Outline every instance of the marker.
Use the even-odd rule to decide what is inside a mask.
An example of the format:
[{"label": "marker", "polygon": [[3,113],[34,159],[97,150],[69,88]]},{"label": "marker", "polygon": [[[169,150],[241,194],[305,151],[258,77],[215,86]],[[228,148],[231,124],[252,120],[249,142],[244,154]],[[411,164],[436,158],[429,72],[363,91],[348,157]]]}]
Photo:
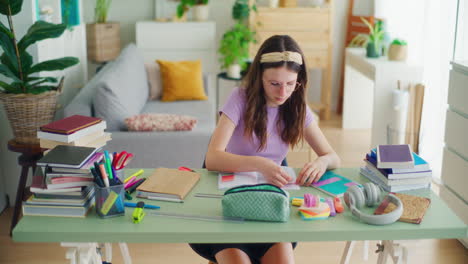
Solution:
[{"label": "marker", "polygon": [[143,179],[139,179],[137,183],[131,187],[126,190],[127,193],[132,194],[137,188],[139,186],[147,179],[145,178],[141,178]]},{"label": "marker", "polygon": [[111,167],[111,163],[109,153],[106,149],[104,152],[105,160],[104,158],[105,162],[105,164],[106,168],[105,166],[106,171],[108,174],[109,179],[113,179],[113,177]]},{"label": "marker", "polygon": [[141,169],[139,170],[130,176],[129,178],[133,177],[137,177],[141,175],[144,171],[145,170]]},{"label": "marker", "polygon": [[[160,209],[160,206],[154,205],[152,205],[144,204],[144,207],[142,208],[149,209]],[[127,207],[131,207],[135,208],[137,207],[137,203],[126,202],[123,204]]]},{"label": "marker", "polygon": [[109,183],[109,178],[107,176],[104,166],[104,164],[99,164],[99,167],[103,181],[105,185],[105,187],[109,187],[110,186]]}]

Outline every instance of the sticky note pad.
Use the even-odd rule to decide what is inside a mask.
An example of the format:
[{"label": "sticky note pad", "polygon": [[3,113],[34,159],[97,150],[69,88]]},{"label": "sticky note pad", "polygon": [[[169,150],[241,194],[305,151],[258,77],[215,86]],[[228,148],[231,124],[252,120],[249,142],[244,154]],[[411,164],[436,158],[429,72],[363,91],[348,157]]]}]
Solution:
[{"label": "sticky note pad", "polygon": [[113,191],[111,191],[109,195],[103,204],[101,209],[101,213],[104,215],[108,215],[107,214],[114,204],[117,198],[118,198],[118,194]]},{"label": "sticky note pad", "polygon": [[222,178],[222,182],[226,182],[233,181],[234,179],[234,175],[232,174],[230,175],[223,175]]}]

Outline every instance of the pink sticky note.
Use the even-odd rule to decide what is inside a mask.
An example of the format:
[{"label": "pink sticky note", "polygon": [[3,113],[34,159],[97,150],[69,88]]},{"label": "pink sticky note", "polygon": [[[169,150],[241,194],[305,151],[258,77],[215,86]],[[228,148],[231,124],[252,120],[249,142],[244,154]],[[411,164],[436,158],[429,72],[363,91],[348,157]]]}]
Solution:
[{"label": "pink sticky note", "polygon": [[222,178],[222,182],[226,182],[233,181],[234,179],[234,175],[223,175]]}]

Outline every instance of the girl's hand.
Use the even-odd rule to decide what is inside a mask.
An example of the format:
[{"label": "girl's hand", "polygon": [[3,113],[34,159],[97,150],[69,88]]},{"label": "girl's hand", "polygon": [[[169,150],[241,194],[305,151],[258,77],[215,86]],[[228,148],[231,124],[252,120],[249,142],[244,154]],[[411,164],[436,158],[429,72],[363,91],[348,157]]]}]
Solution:
[{"label": "girl's hand", "polygon": [[268,183],[275,185],[281,188],[282,187],[288,183],[291,179],[291,177],[278,165],[272,161],[268,159],[264,158],[262,158],[260,164],[260,168],[259,170],[263,175],[266,179]]},{"label": "girl's hand", "polygon": [[305,186],[309,186],[313,183],[317,182],[322,176],[325,172],[328,166],[328,162],[324,158],[320,157],[315,160],[316,161],[306,163],[302,169],[299,173],[299,175],[296,181],[297,184]]}]

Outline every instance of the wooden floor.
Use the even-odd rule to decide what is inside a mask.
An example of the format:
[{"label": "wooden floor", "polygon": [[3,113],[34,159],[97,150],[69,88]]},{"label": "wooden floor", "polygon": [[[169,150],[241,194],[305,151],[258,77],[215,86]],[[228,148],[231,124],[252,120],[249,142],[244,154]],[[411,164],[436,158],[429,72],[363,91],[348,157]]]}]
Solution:
[{"label": "wooden floor", "polygon": [[[64,257],[65,250],[56,243],[13,243],[8,235],[12,209],[7,209],[0,217],[0,264],[21,264],[25,263],[44,264],[50,264],[67,263]],[[350,131],[344,131],[340,129],[341,125],[339,117],[334,116],[331,121],[321,122],[320,125],[326,136],[341,158],[343,167],[352,167],[361,165],[365,154],[369,149],[370,137],[370,131],[366,130]],[[429,264],[444,263],[457,264],[468,263],[468,251],[456,240],[412,240],[410,241],[397,241],[409,248],[409,263],[422,263]],[[130,252],[134,264],[155,263],[179,263],[208,264],[205,260],[197,255],[185,244],[129,244]],[[296,263],[309,263],[313,264],[328,263],[339,263],[345,242],[318,242],[306,243],[300,242],[295,251]],[[377,241],[370,241],[369,258],[366,262],[363,258],[362,243],[358,243],[352,256],[351,263],[375,263],[377,257],[374,253]],[[114,256],[113,263],[122,263],[118,247],[114,245]],[[298,161],[288,156],[289,166],[297,166]]]}]

